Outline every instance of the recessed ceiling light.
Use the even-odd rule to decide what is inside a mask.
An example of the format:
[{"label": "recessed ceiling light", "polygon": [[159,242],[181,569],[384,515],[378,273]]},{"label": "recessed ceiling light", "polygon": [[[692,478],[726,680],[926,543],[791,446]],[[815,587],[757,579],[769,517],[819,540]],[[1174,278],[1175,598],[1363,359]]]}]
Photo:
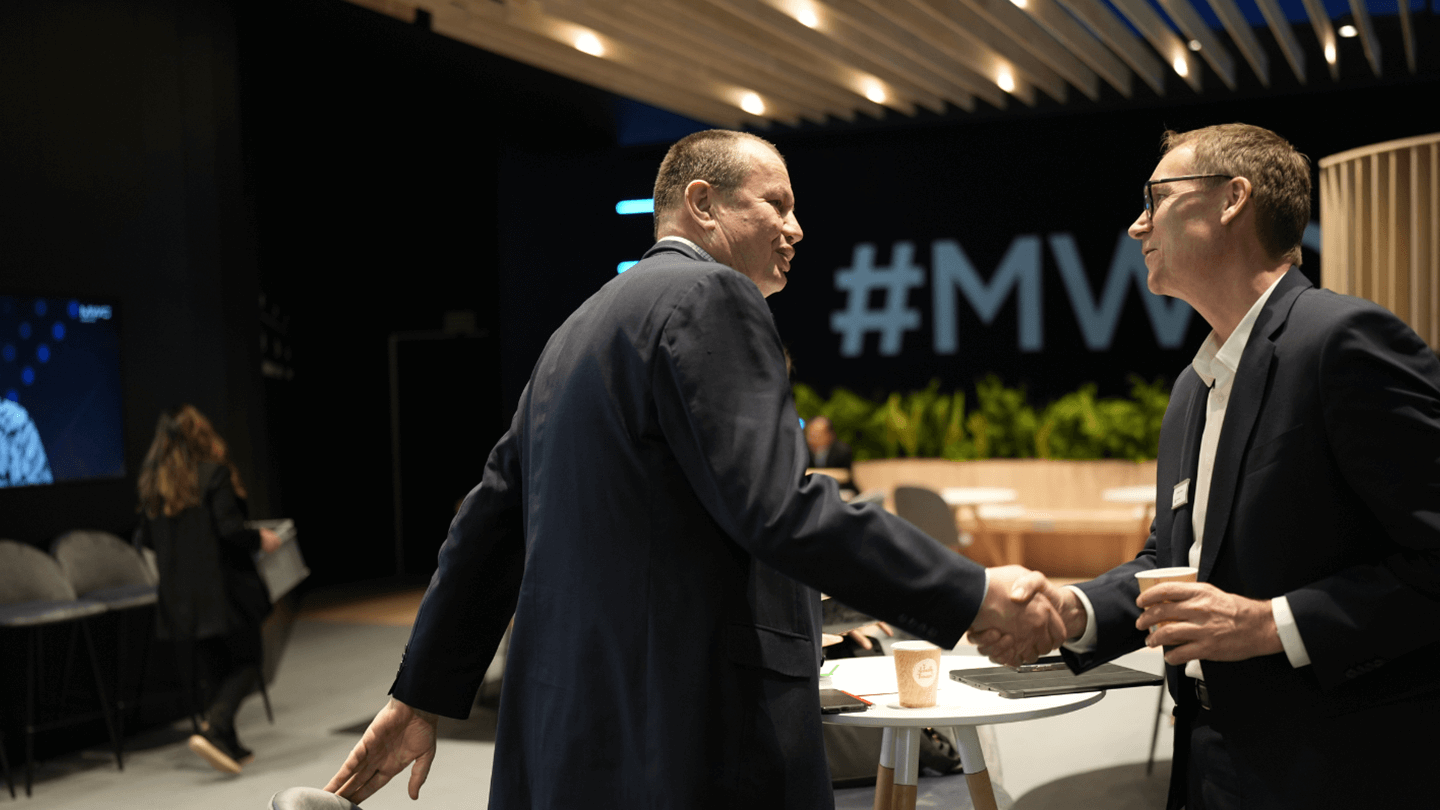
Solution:
[{"label": "recessed ceiling light", "polygon": [[1002,69],[997,76],[997,83],[1000,88],[1007,92],[1013,92],[1015,88],[1015,82],[1012,74],[1007,70]]},{"label": "recessed ceiling light", "polygon": [[748,113],[757,116],[763,115],[765,111],[765,104],[759,95],[753,92],[747,92],[742,96],[740,104],[741,108]]},{"label": "recessed ceiling light", "polygon": [[871,101],[877,104],[881,104],[885,103],[888,97],[884,87],[878,82],[871,82],[868,86],[865,92],[866,97]]},{"label": "recessed ceiling light", "polygon": [[1347,24],[1339,27],[1338,32],[1339,36],[1346,38],[1352,38],[1358,35],[1358,31],[1353,25]]},{"label": "recessed ceiling light", "polygon": [[586,31],[577,35],[574,41],[574,47],[583,52],[598,57],[603,56],[604,52],[604,47],[598,38],[593,33]]},{"label": "recessed ceiling light", "polygon": [[1336,60],[1336,53],[1335,44],[1332,42],[1327,42],[1324,49],[1324,55],[1327,63],[1334,64]]},{"label": "recessed ceiling light", "polygon": [[1176,73],[1182,77],[1187,77],[1189,71],[1187,62],[1184,56],[1180,55],[1175,57],[1172,66]]},{"label": "recessed ceiling light", "polygon": [[797,9],[795,17],[801,24],[813,29],[818,27],[819,23],[819,19],[813,7],[807,5],[803,5]]},{"label": "recessed ceiling light", "polygon": [[1027,8],[1028,4],[1028,0],[1012,0],[1013,4],[1022,9]]},{"label": "recessed ceiling light", "polygon": [[1197,40],[1193,39],[1188,42],[1189,49],[1193,52],[1199,52],[1202,48],[1202,44]]}]

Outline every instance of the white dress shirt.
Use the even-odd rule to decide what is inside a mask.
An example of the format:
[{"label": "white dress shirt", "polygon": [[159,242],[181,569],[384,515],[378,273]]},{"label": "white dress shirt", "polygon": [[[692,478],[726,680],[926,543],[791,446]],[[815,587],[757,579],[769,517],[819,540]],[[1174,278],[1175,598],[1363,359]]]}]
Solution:
[{"label": "white dress shirt", "polygon": [[[1188,553],[1189,566],[1199,568],[1204,538],[1204,529],[1215,456],[1236,372],[1256,319],[1276,286],[1278,279],[1255,302],[1222,346],[1213,330],[1200,348],[1192,362],[1193,369],[1210,390],[1207,397],[1205,425],[1202,435],[1192,508],[1192,525],[1194,541]],[[1285,596],[1281,595],[1270,600],[1279,636],[1288,659],[1293,667],[1307,666],[1310,660]],[[1080,588],[1072,587],[1087,612],[1086,631],[1076,640],[1066,644],[1067,649],[1077,652],[1090,652],[1096,647],[1097,633],[1093,606]],[[1203,681],[1202,664],[1197,660],[1186,663],[1185,675]]]}]

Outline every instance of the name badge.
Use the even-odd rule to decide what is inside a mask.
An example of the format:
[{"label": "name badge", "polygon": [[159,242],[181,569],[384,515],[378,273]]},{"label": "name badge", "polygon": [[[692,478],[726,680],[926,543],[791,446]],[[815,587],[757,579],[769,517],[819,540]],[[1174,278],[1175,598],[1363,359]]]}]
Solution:
[{"label": "name badge", "polygon": [[1175,485],[1172,494],[1171,510],[1176,510],[1189,503],[1188,498],[1189,490],[1191,479],[1188,478]]}]

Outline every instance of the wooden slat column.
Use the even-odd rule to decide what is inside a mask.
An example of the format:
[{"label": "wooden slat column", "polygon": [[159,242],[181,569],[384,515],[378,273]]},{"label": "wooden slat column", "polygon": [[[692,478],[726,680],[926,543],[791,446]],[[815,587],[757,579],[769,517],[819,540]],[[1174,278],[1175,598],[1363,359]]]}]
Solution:
[{"label": "wooden slat column", "polygon": [[1366,298],[1390,309],[1414,329],[1433,350],[1440,351],[1440,133],[1366,146],[1320,160],[1320,213],[1322,244],[1322,286],[1339,292]]}]

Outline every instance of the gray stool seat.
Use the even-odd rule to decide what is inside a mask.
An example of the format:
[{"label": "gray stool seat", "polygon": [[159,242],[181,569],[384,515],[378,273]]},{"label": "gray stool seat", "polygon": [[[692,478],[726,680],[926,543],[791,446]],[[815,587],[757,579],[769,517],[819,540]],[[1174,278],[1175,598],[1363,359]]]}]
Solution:
[{"label": "gray stool seat", "polygon": [[[60,721],[41,722],[36,716],[37,688],[51,683],[38,670],[44,655],[40,649],[42,628],[67,625],[81,634],[89,656],[100,708],[117,754],[117,765],[123,768],[120,752],[120,739],[101,676],[90,630],[90,618],[109,612],[103,603],[76,599],[76,590],[67,579],[59,562],[39,549],[11,540],[0,540],[0,630],[19,632],[26,637],[24,689],[26,695],[23,725],[26,744],[26,795],[31,796],[34,766],[33,738],[36,731],[55,727]],[[0,662],[8,662],[20,657],[12,654],[11,639],[0,639],[0,649],[7,650]],[[59,686],[62,708],[68,679],[61,677]],[[8,757],[0,756],[6,772],[9,781]],[[69,722],[78,722],[86,718],[71,717]]]},{"label": "gray stool seat", "polygon": [[7,605],[0,605],[0,626],[14,628],[37,626],[80,619],[106,612],[106,606],[98,602],[67,600],[46,600]]},{"label": "gray stool seat", "polygon": [[81,594],[81,599],[101,603],[111,610],[122,610],[156,604],[158,600],[157,586],[146,584],[130,584],[101,588]]},{"label": "gray stool seat", "polygon": [[276,794],[270,799],[269,810],[361,810],[360,806],[338,796],[319,789],[307,787],[292,787]]}]

